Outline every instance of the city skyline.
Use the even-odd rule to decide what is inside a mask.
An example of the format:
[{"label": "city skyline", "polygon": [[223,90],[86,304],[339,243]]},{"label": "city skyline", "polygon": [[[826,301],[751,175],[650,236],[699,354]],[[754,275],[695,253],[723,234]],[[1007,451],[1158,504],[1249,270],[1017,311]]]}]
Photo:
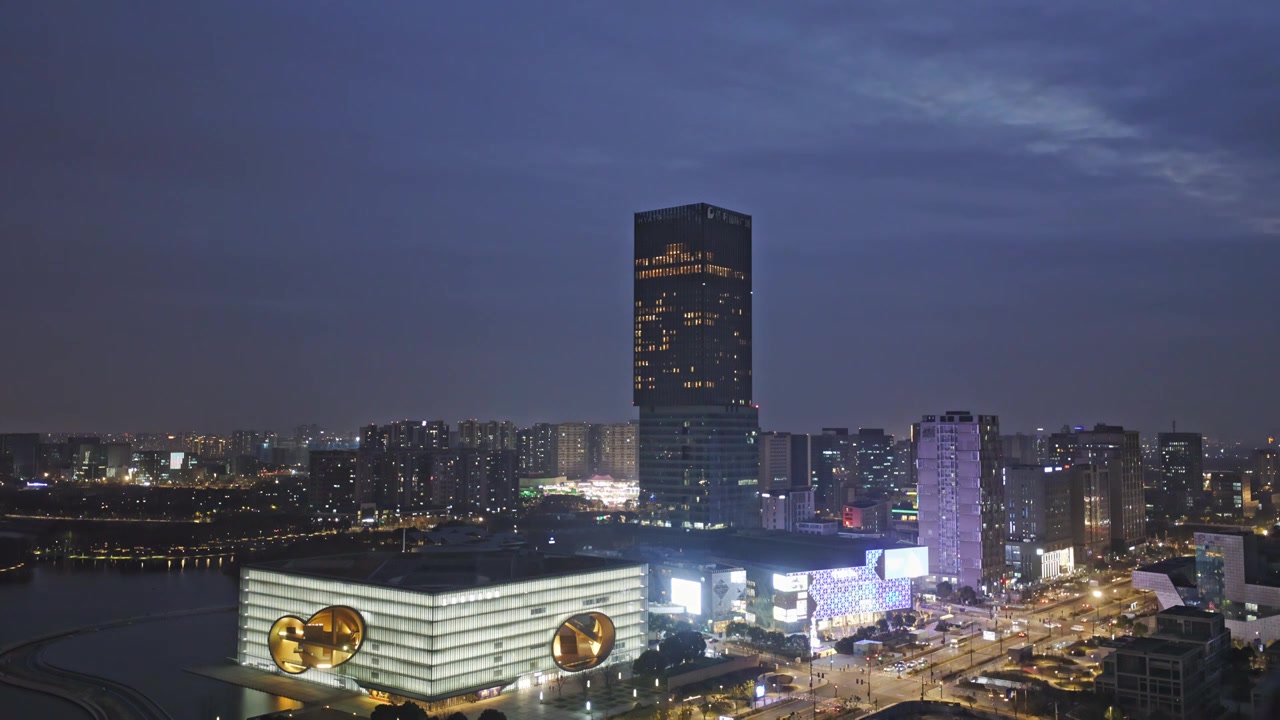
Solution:
[{"label": "city skyline", "polygon": [[[1280,101],[1263,77],[1277,12],[1113,8],[1103,4],[975,12],[931,6],[770,8],[707,4],[678,10],[690,22],[671,28],[661,5],[618,11],[512,8],[497,25],[482,8],[377,8],[354,21],[338,10],[297,15],[275,6],[207,17],[191,7],[154,4],[139,12],[75,4],[14,6],[0,12],[0,36],[14,53],[0,75],[13,94],[1,126],[15,152],[0,171],[0,228],[18,272],[0,290],[17,350],[0,357],[7,388],[0,431],[290,427],[301,417],[342,429],[377,419],[422,416],[613,422],[636,417],[628,401],[631,219],[635,211],[695,200],[740,210],[756,220],[755,399],[763,428],[812,432],[823,426],[882,426],[900,437],[915,417],[940,407],[983,407],[1011,430],[1109,423],[1153,433],[1178,427],[1255,444],[1276,433],[1277,388],[1260,359],[1277,355],[1270,273],[1279,259],[1270,132],[1256,120],[1274,115]],[[662,61],[617,52],[617,47],[667,47]]]}]

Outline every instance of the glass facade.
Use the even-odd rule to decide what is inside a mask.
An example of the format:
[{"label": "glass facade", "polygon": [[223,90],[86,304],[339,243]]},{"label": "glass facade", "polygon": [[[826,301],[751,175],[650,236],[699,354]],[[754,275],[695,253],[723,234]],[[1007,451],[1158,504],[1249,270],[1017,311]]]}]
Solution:
[{"label": "glass facade", "polygon": [[247,567],[241,571],[238,652],[240,665],[281,674],[269,643],[271,628],[284,616],[307,618],[332,605],[352,609],[364,622],[359,651],[335,668],[315,662],[295,677],[320,684],[354,690],[376,690],[424,700],[440,699],[491,688],[537,684],[562,673],[553,655],[553,645],[565,623],[584,614],[604,616],[612,629],[612,651],[597,655],[604,664],[629,662],[647,647],[647,568],[641,564],[480,586],[428,592],[420,590],[293,573],[260,567]]},{"label": "glass facade", "polygon": [[637,461],[642,503],[659,519],[680,527],[758,526],[758,417],[752,402],[752,217],[703,203],[636,213],[634,220],[634,354],[633,403],[640,408]]},{"label": "glass facade", "polygon": [[757,448],[758,414],[754,407],[729,407],[720,408],[642,408],[640,413],[638,462],[641,469],[641,502],[673,526],[700,528],[757,526],[760,522],[758,490],[759,453]]},{"label": "glass facade", "polygon": [[752,242],[751,217],[704,203],[637,213],[634,219],[634,402],[635,406],[750,405],[752,394]]}]

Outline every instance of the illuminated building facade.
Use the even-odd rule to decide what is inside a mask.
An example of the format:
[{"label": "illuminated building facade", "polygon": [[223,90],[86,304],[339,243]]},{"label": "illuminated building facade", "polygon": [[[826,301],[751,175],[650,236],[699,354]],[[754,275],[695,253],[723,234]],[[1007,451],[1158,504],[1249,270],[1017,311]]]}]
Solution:
[{"label": "illuminated building facade", "polygon": [[921,547],[908,548],[866,550],[864,565],[772,574],[773,604],[773,624],[790,632],[807,628],[813,636],[832,628],[861,626],[873,623],[880,613],[912,607],[912,579],[928,574],[928,549]]},{"label": "illuminated building facade", "polygon": [[706,204],[696,204],[637,213],[634,218],[634,346],[633,403],[639,408],[638,465],[643,501],[660,520],[686,527],[758,526],[759,520],[756,492],[758,415],[752,401],[752,217]]},{"label": "illuminated building facade", "polygon": [[629,663],[647,647],[647,570],[644,564],[601,558],[558,557],[519,552],[488,550],[410,554],[374,553],[276,562],[244,567],[241,572],[237,661],[243,666],[360,692],[431,701],[472,693],[492,694],[502,690],[544,683],[560,675],[606,665]]},{"label": "illuminated building facade", "polygon": [[920,543],[928,547],[931,573],[957,587],[969,586],[979,592],[990,592],[1003,577],[1005,561],[1005,516],[998,420],[996,416],[975,415],[966,411],[950,411],[941,415],[926,415],[921,422],[918,449],[918,518]]}]

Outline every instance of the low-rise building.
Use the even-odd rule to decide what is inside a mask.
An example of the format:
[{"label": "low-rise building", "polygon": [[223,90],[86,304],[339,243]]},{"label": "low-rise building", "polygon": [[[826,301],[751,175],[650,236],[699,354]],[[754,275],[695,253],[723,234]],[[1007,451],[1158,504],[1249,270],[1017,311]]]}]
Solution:
[{"label": "low-rise building", "polygon": [[1216,717],[1220,712],[1220,687],[1231,640],[1222,615],[1179,606],[1156,615],[1156,630],[1150,637],[1133,639],[1103,659],[1101,675],[1095,681],[1096,692],[1122,708],[1150,715],[1159,713],[1176,720]]}]

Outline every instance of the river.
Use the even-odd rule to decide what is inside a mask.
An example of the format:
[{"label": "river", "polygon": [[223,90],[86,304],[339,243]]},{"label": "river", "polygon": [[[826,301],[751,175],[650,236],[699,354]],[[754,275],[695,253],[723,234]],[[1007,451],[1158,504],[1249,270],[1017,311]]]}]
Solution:
[{"label": "river", "polygon": [[[50,645],[44,657],[50,662],[72,670],[101,676],[130,685],[149,696],[176,720],[240,720],[276,710],[299,707],[296,702],[185,672],[185,668],[228,661],[235,649],[235,612],[226,612],[149,622],[70,637]],[[203,607],[235,605],[238,579],[215,567],[190,567],[163,572],[123,573],[108,565],[36,565],[29,581],[0,584],[0,645],[54,633],[60,630],[113,620]],[[0,684],[0,715],[6,719],[87,720],[86,712],[66,701]]]}]

